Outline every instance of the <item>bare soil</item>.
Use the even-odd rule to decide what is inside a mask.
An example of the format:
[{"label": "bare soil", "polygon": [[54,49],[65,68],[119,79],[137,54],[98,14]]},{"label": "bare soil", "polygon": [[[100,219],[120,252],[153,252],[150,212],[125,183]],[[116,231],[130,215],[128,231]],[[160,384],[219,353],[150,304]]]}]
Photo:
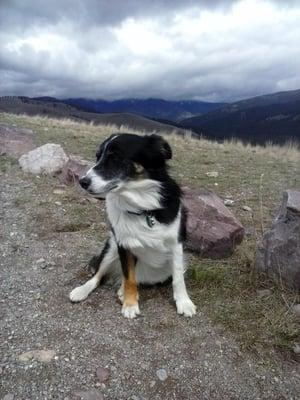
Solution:
[{"label": "bare soil", "polygon": [[[207,399],[211,400],[256,399],[298,399],[300,391],[300,364],[290,359],[272,357],[244,350],[230,332],[212,322],[207,314],[203,312],[191,278],[187,281],[192,298],[198,306],[198,314],[190,320],[177,315],[173,304],[171,286],[143,288],[140,292],[141,317],[134,320],[123,319],[114,288],[102,285],[83,303],[71,304],[68,298],[69,291],[85,280],[87,275],[85,267],[86,262],[100,247],[105,235],[103,204],[92,204],[93,211],[85,198],[78,196],[75,188],[67,189],[58,186],[55,178],[25,176],[14,161],[5,157],[1,177],[1,216],[2,222],[0,235],[1,267],[0,390],[0,399],[118,399],[141,399]],[[25,361],[20,355],[31,350],[52,350],[56,354],[49,362],[32,359]],[[107,368],[109,375],[103,384],[95,372],[99,367]],[[156,372],[160,369],[165,370],[163,374]]]}]

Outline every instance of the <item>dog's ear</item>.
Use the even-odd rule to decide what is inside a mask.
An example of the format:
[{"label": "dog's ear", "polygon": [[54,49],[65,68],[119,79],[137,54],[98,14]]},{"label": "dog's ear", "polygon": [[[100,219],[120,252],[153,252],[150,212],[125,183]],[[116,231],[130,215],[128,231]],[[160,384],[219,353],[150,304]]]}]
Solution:
[{"label": "dog's ear", "polygon": [[153,134],[149,136],[149,138],[155,150],[159,152],[163,157],[166,160],[168,160],[172,158],[172,150],[170,146],[166,140],[161,136],[159,135]]}]

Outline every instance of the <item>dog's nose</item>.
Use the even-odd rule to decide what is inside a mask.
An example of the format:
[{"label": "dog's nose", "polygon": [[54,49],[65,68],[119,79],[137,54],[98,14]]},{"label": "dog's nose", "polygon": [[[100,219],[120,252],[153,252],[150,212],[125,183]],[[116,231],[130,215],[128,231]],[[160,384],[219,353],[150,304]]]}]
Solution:
[{"label": "dog's nose", "polygon": [[80,177],[79,182],[82,188],[86,189],[90,186],[91,180],[91,179],[85,176],[81,178]]}]

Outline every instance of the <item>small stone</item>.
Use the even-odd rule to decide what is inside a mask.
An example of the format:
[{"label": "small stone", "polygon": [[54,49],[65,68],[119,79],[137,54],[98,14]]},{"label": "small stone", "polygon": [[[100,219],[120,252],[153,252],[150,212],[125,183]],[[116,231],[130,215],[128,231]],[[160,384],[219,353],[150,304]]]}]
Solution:
[{"label": "small stone", "polygon": [[45,259],[43,258],[41,258],[37,260],[36,263],[36,264],[40,264],[45,263]]},{"label": "small stone", "polygon": [[103,400],[104,398],[102,394],[96,389],[91,389],[93,390],[83,391],[79,391],[74,393],[76,400],[78,399],[83,400]]},{"label": "small stone", "polygon": [[47,363],[51,361],[53,359],[55,355],[55,351],[53,350],[34,350],[30,351],[23,353],[18,357],[19,361],[24,362],[28,362],[34,359],[35,360],[41,362]]},{"label": "small stone", "polygon": [[53,194],[62,195],[66,193],[66,191],[61,189],[54,189],[53,192]]},{"label": "small stone", "polygon": [[214,177],[215,178],[219,176],[219,173],[216,171],[209,171],[211,172],[207,172],[206,175],[209,177]]},{"label": "small stone", "polygon": [[249,212],[253,212],[252,208],[246,205],[242,206],[242,209],[245,211]]},{"label": "small stone", "polygon": [[230,206],[229,207],[234,205],[234,200],[229,199],[225,199],[224,201],[224,205],[226,206]]},{"label": "small stone", "polygon": [[58,206],[61,206],[63,204],[59,201],[56,201],[54,204]]},{"label": "small stone", "polygon": [[296,354],[300,354],[300,344],[296,343],[293,348],[294,353]]},{"label": "small stone", "polygon": [[96,374],[99,382],[102,383],[106,382],[109,378],[110,373],[109,369],[102,367],[98,367],[96,370]]},{"label": "small stone", "polygon": [[154,380],[150,382],[150,387],[153,388],[155,386],[156,382]]},{"label": "small stone", "polygon": [[293,313],[295,314],[298,319],[300,319],[300,304],[297,304],[293,306],[292,309]]},{"label": "small stone", "polygon": [[156,372],[156,374],[159,380],[161,381],[165,381],[168,377],[167,371],[164,369],[158,369]]},{"label": "small stone", "polygon": [[3,400],[14,400],[14,394],[6,394],[3,398]]}]

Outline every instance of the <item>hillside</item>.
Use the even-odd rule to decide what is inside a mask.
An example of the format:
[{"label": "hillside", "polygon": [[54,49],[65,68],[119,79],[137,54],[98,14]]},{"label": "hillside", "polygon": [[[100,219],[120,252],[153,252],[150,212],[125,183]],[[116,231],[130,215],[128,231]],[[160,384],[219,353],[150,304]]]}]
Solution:
[{"label": "hillside", "polygon": [[255,97],[226,105],[219,109],[208,113],[204,115],[183,120],[180,124],[183,128],[190,129],[199,134],[216,139],[229,139],[233,137],[254,143],[263,143],[270,141],[277,143],[283,143],[287,141],[300,141],[300,90],[296,90]]},{"label": "hillside", "polygon": [[[202,259],[192,254],[186,254],[188,269],[186,275],[188,290],[199,311],[193,319],[184,319],[176,314],[172,299],[172,286],[168,285],[140,289],[142,315],[135,320],[124,319],[121,315],[114,288],[104,284],[81,304],[70,304],[68,292],[87,278],[86,263],[100,248],[107,235],[104,203],[91,198],[76,185],[65,186],[54,176],[33,176],[21,172],[16,159],[0,151],[1,216],[4,220],[0,233],[1,271],[0,290],[5,307],[1,307],[2,326],[0,351],[3,355],[0,367],[1,377],[0,398],[12,392],[15,398],[40,398],[40,393],[54,399],[172,399],[208,400],[250,399],[297,399],[300,389],[300,359],[293,349],[300,338],[299,322],[291,311],[292,306],[300,302],[300,296],[254,272],[253,263],[256,242],[275,216],[284,189],[300,187],[299,150],[290,146],[251,146],[236,142],[219,143],[202,139],[185,139],[178,135],[166,134],[174,153],[169,172],[183,185],[213,190],[223,199],[234,200],[230,210],[242,221],[247,233],[245,239],[230,258],[216,260]],[[97,145],[113,132],[121,132],[117,126],[95,125],[71,120],[0,113],[0,126],[4,124],[34,136],[37,145],[53,142],[61,144],[67,152],[93,161]],[[32,350],[43,351],[53,358],[48,362],[40,361],[27,354]],[[162,371],[166,379],[160,379]]]},{"label": "hillside", "polygon": [[100,99],[96,100],[81,98],[72,98],[60,100],[47,97],[40,97],[36,100],[49,101],[59,101],[79,108],[88,112],[107,113],[132,113],[154,119],[163,120],[167,120],[177,122],[183,119],[204,114],[221,107],[226,103],[216,103],[197,101],[167,101],[167,100],[151,98],[147,99],[125,99],[110,101],[102,100]]},{"label": "hillside", "polygon": [[168,124],[152,120],[136,114],[126,113],[105,113],[101,114],[97,113],[83,111],[77,108],[72,106],[48,97],[43,100],[38,100],[25,97],[5,96],[7,97],[0,97],[0,112],[5,112],[30,115],[39,115],[60,118],[66,118],[78,121],[92,122],[96,124],[115,125],[119,127],[124,125],[130,129],[134,128],[143,131],[153,132],[152,131],[162,132],[161,131],[170,133],[174,132],[184,134],[183,130]]}]

